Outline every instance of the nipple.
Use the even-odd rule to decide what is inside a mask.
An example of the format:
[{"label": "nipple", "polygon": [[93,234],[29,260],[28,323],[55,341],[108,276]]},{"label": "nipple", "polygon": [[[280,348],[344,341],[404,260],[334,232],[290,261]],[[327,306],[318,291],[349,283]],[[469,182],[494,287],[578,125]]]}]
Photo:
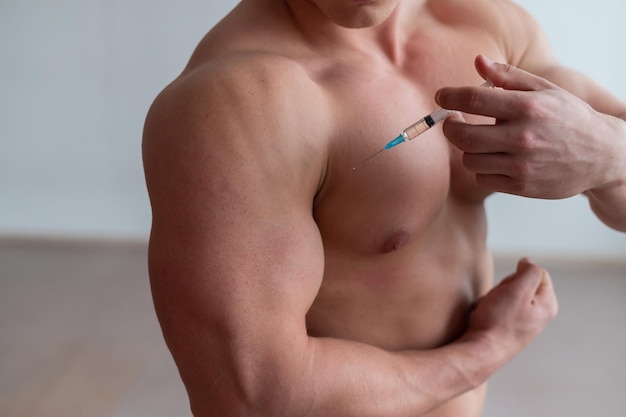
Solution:
[{"label": "nipple", "polygon": [[395,232],[385,240],[382,249],[382,253],[389,253],[397,250],[401,248],[409,241],[410,235],[405,231],[401,230]]}]

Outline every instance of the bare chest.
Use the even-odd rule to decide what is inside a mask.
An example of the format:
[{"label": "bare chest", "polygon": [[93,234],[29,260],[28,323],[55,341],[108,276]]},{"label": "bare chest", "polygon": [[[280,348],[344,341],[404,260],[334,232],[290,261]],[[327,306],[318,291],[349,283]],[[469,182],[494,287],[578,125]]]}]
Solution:
[{"label": "bare chest", "polygon": [[441,216],[450,216],[445,206],[457,194],[479,195],[485,192],[474,187],[472,175],[464,170],[459,152],[449,145],[442,132],[441,125],[437,125],[412,141],[385,151],[353,171],[357,163],[380,149],[408,126],[437,108],[434,98],[437,89],[451,85],[479,85],[482,81],[473,68],[473,61],[479,46],[450,48],[444,52],[427,47],[433,40],[423,34],[407,49],[403,65],[395,66],[372,59],[368,61],[347,61],[332,69],[324,79],[324,87],[329,95],[333,110],[335,136],[330,138],[328,168],[323,186],[316,200],[316,219],[327,244],[334,244],[367,254],[394,250],[412,240],[424,236],[437,224],[446,221]]},{"label": "bare chest", "polygon": [[[356,170],[352,169],[358,162],[380,149],[406,127],[437,108],[434,98],[436,91],[443,86],[478,85],[482,83],[473,66],[475,56],[482,52],[498,59],[497,49],[486,41],[463,34],[437,38],[437,32],[425,32],[412,38],[397,65],[375,56],[364,59],[347,57],[320,74],[319,84],[324,90],[333,115],[332,137],[328,138],[328,162],[323,184],[315,199],[314,215],[324,243],[325,257],[324,279],[318,296],[308,315],[308,327],[313,334],[345,337],[391,348],[437,346],[459,335],[466,323],[469,305],[489,287],[491,275],[485,241],[485,222],[481,196],[486,194],[474,184],[473,176],[463,168],[460,153],[448,144],[439,124],[414,140],[385,151]],[[467,121],[477,120],[467,115]],[[440,46],[434,46],[435,37]]]}]

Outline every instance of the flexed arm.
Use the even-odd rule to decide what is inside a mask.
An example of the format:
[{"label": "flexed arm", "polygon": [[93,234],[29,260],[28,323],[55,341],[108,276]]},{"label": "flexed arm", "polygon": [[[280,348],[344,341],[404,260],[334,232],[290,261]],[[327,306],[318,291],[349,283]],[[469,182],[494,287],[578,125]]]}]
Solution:
[{"label": "flexed arm", "polygon": [[[325,152],[320,140],[328,134],[326,115],[310,109],[307,100],[321,99],[314,85],[287,63],[250,62],[250,70],[237,69],[197,71],[173,84],[159,98],[148,116],[144,144],[145,171],[153,210],[153,223],[149,255],[150,275],[155,305],[166,341],[180,370],[195,416],[303,416],[416,417],[483,383],[498,368],[524,347],[553,318],[552,298],[534,296],[543,277],[540,268],[529,264],[518,271],[515,282],[530,283],[506,293],[500,308],[505,309],[511,299],[516,319],[505,326],[499,321],[482,319],[478,309],[475,328],[454,343],[435,350],[394,352],[347,340],[308,337],[304,318],[319,289],[325,268],[321,236],[312,216],[312,203],[324,166]],[[481,311],[491,311],[488,300],[502,296],[487,296]]]}]

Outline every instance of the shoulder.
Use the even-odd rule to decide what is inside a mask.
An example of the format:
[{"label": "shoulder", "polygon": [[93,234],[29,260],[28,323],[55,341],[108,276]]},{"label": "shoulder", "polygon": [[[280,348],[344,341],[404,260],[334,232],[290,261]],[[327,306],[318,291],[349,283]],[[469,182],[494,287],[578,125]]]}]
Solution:
[{"label": "shoulder", "polygon": [[529,13],[515,2],[508,0],[430,0],[428,4],[431,9],[440,19],[458,23],[472,24],[489,29],[500,29],[511,24],[523,26],[533,25],[534,21]]},{"label": "shoulder", "polygon": [[[274,188],[275,194],[282,191],[276,187],[279,182],[287,194],[295,188],[306,191],[302,198],[313,198],[325,166],[325,142],[319,139],[329,135],[324,130],[326,114],[321,93],[302,67],[292,60],[271,54],[247,52],[234,52],[216,57],[186,70],[182,75],[161,92],[149,110],[144,130],[143,153],[147,179],[153,183],[166,184],[173,181],[164,177],[162,167],[179,175],[181,181],[200,178],[213,179],[227,171],[230,182],[258,189],[260,183]],[[280,179],[286,176],[293,179],[288,183]]]},{"label": "shoulder", "polygon": [[[305,93],[315,94],[316,87],[302,67],[294,61],[280,56],[257,52],[231,52],[210,59],[203,63],[188,68],[159,94],[151,107],[149,116],[154,113],[164,113],[199,112],[208,115],[228,116],[228,119],[240,117],[250,118],[262,114],[267,115],[284,104],[296,100]],[[297,112],[299,108],[296,101],[295,105],[281,109]],[[271,116],[278,117],[278,113]]]},{"label": "shoulder", "polygon": [[326,116],[323,92],[298,62],[285,57],[259,52],[231,52],[208,60],[202,64],[188,68],[159,94],[150,108],[146,121],[146,128],[156,127],[159,131],[180,128],[184,125],[189,133],[202,133],[208,135],[204,138],[209,141],[218,134],[255,133],[254,137],[261,140],[270,134],[285,132],[272,138],[275,142],[293,133],[290,129],[300,130],[297,122],[320,119]]},{"label": "shoulder", "polygon": [[518,66],[526,54],[527,50],[537,44],[545,42],[543,31],[531,14],[515,2],[508,0],[431,0],[430,4],[437,17],[450,24],[468,27],[487,34],[499,47],[509,63]]}]

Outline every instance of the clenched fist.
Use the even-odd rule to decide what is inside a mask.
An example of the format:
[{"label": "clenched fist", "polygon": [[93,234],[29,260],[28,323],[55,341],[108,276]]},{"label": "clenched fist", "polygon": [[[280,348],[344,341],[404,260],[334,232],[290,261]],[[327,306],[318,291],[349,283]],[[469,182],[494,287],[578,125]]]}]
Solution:
[{"label": "clenched fist", "polygon": [[480,300],[471,316],[468,331],[486,338],[499,354],[503,360],[507,361],[524,349],[547,325],[556,316],[558,309],[558,304],[551,280],[547,271],[526,259],[522,259],[518,263],[516,272],[507,277]]}]

